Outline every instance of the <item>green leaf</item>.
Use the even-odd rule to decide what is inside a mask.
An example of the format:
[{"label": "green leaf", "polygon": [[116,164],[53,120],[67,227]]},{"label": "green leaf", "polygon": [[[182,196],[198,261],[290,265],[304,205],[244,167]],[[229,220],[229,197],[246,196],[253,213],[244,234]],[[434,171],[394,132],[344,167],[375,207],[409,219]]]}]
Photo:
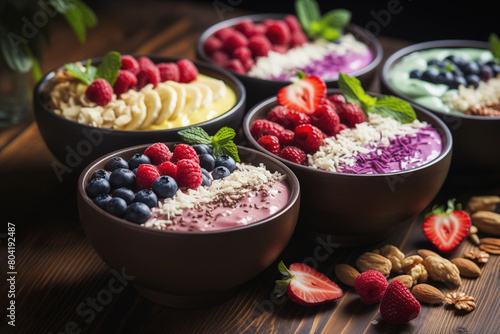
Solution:
[{"label": "green leaf", "polygon": [[351,103],[355,103],[361,106],[362,109],[367,113],[368,109],[376,103],[377,99],[366,94],[360,82],[357,78],[349,76],[341,72],[340,71],[339,76],[338,85],[347,101]]},{"label": "green leaf", "polygon": [[200,127],[192,127],[187,129],[186,129],[179,131],[178,132],[179,137],[180,136],[183,141],[189,144],[202,144],[211,145],[212,143],[212,137],[208,135],[204,129]]},{"label": "green leaf", "polygon": [[98,22],[97,16],[95,14],[86,4],[78,0],[71,0],[71,1],[77,8],[80,11],[82,20],[85,26],[89,28],[92,28],[96,26]]},{"label": "green leaf", "polygon": [[32,71],[33,79],[35,83],[39,81],[43,76],[42,72],[41,67],[38,60],[32,53],[28,46],[25,45],[25,51],[30,59],[31,59],[32,65]]},{"label": "green leaf", "polygon": [[73,30],[81,43],[85,42],[86,38],[86,28],[83,22],[83,20],[81,12],[74,6],[65,11],[63,14],[66,20]]},{"label": "green leaf", "polygon": [[88,85],[90,85],[92,82],[87,74],[87,73],[82,71],[79,66],[74,63],[68,63],[63,66],[73,75],[73,76]]},{"label": "green leaf", "polygon": [[90,82],[93,82],[96,78],[97,68],[94,66],[92,66],[91,61],[90,59],[87,59],[86,70],[86,72],[85,72]]},{"label": "green leaf", "polygon": [[333,28],[341,29],[349,24],[351,20],[352,15],[350,11],[346,9],[335,9],[330,11],[323,15],[322,20],[323,24],[324,24]]},{"label": "green leaf", "polygon": [[491,33],[488,40],[489,44],[489,47],[491,52],[498,62],[499,60],[500,62],[500,38],[495,33]]},{"label": "green leaf", "polygon": [[231,156],[236,162],[240,162],[242,160],[240,160],[236,144],[235,144],[232,140],[222,145],[214,145],[214,153],[216,150],[216,148],[220,148],[217,151],[223,153],[221,154],[213,154],[216,155],[223,155],[225,154]]},{"label": "green leaf", "polygon": [[216,143],[223,147],[225,143],[226,143],[233,139],[236,135],[236,131],[231,128],[226,126],[226,127],[221,128],[213,137],[212,141],[214,144]]},{"label": "green leaf", "polygon": [[288,285],[290,282],[290,280],[276,280],[275,282],[276,284],[273,290],[277,297],[281,297],[282,296],[286,293]]},{"label": "green leaf", "polygon": [[413,122],[416,118],[416,114],[411,105],[407,102],[403,100],[393,96],[385,96],[378,99],[377,100],[375,105],[371,107],[368,111],[372,113],[376,113],[382,116],[387,117],[391,117],[397,120],[402,123],[409,123]]},{"label": "green leaf", "polygon": [[309,37],[313,37],[315,35],[312,29],[312,22],[318,22],[321,20],[321,16],[320,12],[319,7],[316,1],[312,0],[296,0],[295,5],[295,9],[299,20],[304,30]]},{"label": "green leaf", "polygon": [[97,68],[96,77],[98,78],[102,78],[109,82],[112,87],[115,82],[118,75],[119,70],[121,66],[121,56],[119,52],[111,51],[106,54]]},{"label": "green leaf", "polygon": [[326,28],[322,30],[321,35],[322,38],[328,41],[330,41],[338,39],[340,36],[341,38],[341,31],[335,28],[327,27]]},{"label": "green leaf", "polygon": [[281,262],[278,265],[278,269],[280,273],[284,276],[290,276],[292,275],[286,266],[283,261],[279,261]]}]

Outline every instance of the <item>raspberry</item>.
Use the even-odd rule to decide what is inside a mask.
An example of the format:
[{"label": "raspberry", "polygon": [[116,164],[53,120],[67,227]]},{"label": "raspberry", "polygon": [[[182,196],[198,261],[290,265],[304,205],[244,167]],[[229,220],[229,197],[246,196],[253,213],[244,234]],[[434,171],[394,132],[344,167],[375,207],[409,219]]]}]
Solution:
[{"label": "raspberry", "polygon": [[121,68],[122,70],[126,70],[132,72],[136,76],[139,71],[139,64],[135,58],[133,56],[129,55],[122,55],[121,58]]},{"label": "raspberry", "polygon": [[251,58],[246,59],[243,63],[244,67],[247,72],[250,71],[255,64],[255,61]]},{"label": "raspberry", "polygon": [[279,132],[278,138],[281,145],[282,146],[288,146],[293,145],[295,136],[294,131],[290,130],[285,130],[280,133]]},{"label": "raspberry", "polygon": [[225,41],[225,39],[235,31],[237,31],[232,27],[224,27],[226,28],[222,28],[215,32],[215,37],[216,37],[223,42]]},{"label": "raspberry", "polygon": [[348,129],[348,128],[345,124],[341,123],[340,123],[338,127],[337,133],[341,132],[343,130]]},{"label": "raspberry", "polygon": [[242,33],[246,36],[249,37],[249,35],[248,34],[252,32],[254,29],[254,24],[252,20],[248,19],[243,19],[235,25],[234,28],[238,31]]},{"label": "raspberry", "polygon": [[157,65],[160,75],[160,81],[163,82],[169,80],[177,82],[179,82],[180,78],[180,71],[178,65],[175,63],[171,62],[169,63],[161,63]]},{"label": "raspberry", "polygon": [[281,125],[286,128],[288,128],[287,125],[286,115],[291,111],[284,106],[278,105],[274,107],[273,107],[267,116],[267,120],[277,123]]},{"label": "raspberry", "polygon": [[185,144],[178,144],[175,148],[171,159],[172,163],[176,163],[180,160],[187,159],[192,160],[199,164],[199,159],[197,154],[195,150],[192,146]]},{"label": "raspberry", "polygon": [[256,35],[265,35],[266,31],[267,31],[267,27],[262,24],[255,24],[253,27],[246,32],[246,36],[249,38]]},{"label": "raspberry", "polygon": [[404,284],[404,283],[398,280],[392,280],[388,286],[381,301],[380,308],[380,313],[383,319],[389,323],[398,324],[406,323],[418,317],[421,307],[419,303]]},{"label": "raspberry", "polygon": [[340,119],[340,121],[350,127],[354,127],[356,124],[361,123],[366,121],[366,117],[364,112],[358,104],[352,103],[347,103],[336,109]]},{"label": "raspberry", "polygon": [[302,164],[306,159],[306,155],[304,151],[294,146],[287,146],[281,150],[280,156],[285,159],[298,164]]},{"label": "raspberry", "polygon": [[235,31],[228,35],[224,41],[223,46],[223,50],[230,54],[237,48],[243,46],[247,46],[249,41],[248,40],[248,39],[244,34],[240,32],[235,30]]},{"label": "raspberry", "polygon": [[327,100],[328,100],[334,104],[335,106],[342,105],[347,103],[345,97],[341,94],[332,94],[334,95],[327,96]]},{"label": "raspberry", "polygon": [[245,46],[243,46],[236,48],[232,53],[232,57],[238,59],[243,63],[248,59],[251,58],[252,53],[251,52],[249,48]]},{"label": "raspberry", "polygon": [[263,21],[262,24],[266,29],[266,30],[277,21],[272,19],[267,19]]},{"label": "raspberry", "polygon": [[310,116],[302,112],[295,110],[290,110],[290,111],[286,116],[286,125],[283,125],[288,129],[293,130],[298,126],[304,124],[310,124],[311,120]]},{"label": "raspberry", "polygon": [[265,36],[261,35],[255,35],[255,36],[250,37],[248,46],[252,53],[253,57],[257,57],[266,56],[271,49],[271,43]]},{"label": "raspberry", "polygon": [[301,32],[297,31],[297,32],[292,33],[291,38],[291,46],[294,47],[302,46],[304,44],[308,42],[308,39],[304,32],[300,31]]},{"label": "raspberry", "polygon": [[290,42],[291,36],[290,29],[289,29],[287,24],[283,21],[277,21],[272,24],[268,26],[268,31],[267,29],[266,35],[270,42],[274,45],[276,44],[281,45],[286,45]]},{"label": "raspberry", "polygon": [[177,62],[178,67],[180,71],[180,80],[178,80],[182,83],[188,83],[194,80],[195,80],[198,75],[198,70],[192,61],[188,59],[182,59]]},{"label": "raspberry", "polygon": [[288,50],[284,45],[274,45],[271,47],[271,51],[273,51],[282,54],[286,54]]},{"label": "raspberry", "polygon": [[311,124],[317,127],[324,132],[329,135],[334,135],[338,130],[338,125],[340,124],[340,120],[338,115],[333,104],[331,103],[323,103],[314,111],[310,118],[311,120]]},{"label": "raspberry", "polygon": [[176,181],[179,187],[185,187],[191,189],[197,189],[201,185],[203,180],[201,168],[199,164],[195,161],[190,159],[182,159],[177,162],[177,168]]},{"label": "raspberry", "polygon": [[212,37],[207,38],[203,46],[204,50],[208,55],[212,55],[214,52],[219,50],[222,48],[223,44],[221,40],[214,36],[210,36]]},{"label": "raspberry", "polygon": [[135,179],[136,185],[139,190],[146,189],[151,189],[153,183],[157,178],[161,176],[160,173],[156,167],[150,164],[142,164],[137,168]]},{"label": "raspberry", "polygon": [[300,23],[295,15],[286,15],[283,20],[287,25],[291,33],[297,32],[301,32],[303,31]]},{"label": "raspberry", "polygon": [[159,165],[166,161],[168,161],[172,158],[172,154],[169,149],[168,146],[163,143],[156,143],[151,145],[145,150],[144,154],[150,158],[151,162],[155,165]]},{"label": "raspberry", "polygon": [[294,131],[295,132],[294,141],[295,144],[306,152],[309,153],[313,153],[317,151],[321,145],[323,138],[323,133],[316,127],[310,124],[303,124],[296,127]]},{"label": "raspberry", "polygon": [[177,166],[175,164],[170,161],[166,161],[164,162],[158,166],[158,171],[159,171],[161,175],[166,175],[176,179],[177,170]]},{"label": "raspberry", "polygon": [[229,61],[229,57],[225,52],[221,51],[215,51],[210,57],[213,62],[218,65],[224,67],[227,63]]},{"label": "raspberry", "polygon": [[100,78],[93,81],[88,87],[85,94],[87,98],[91,101],[96,103],[101,106],[107,104],[112,100],[113,94],[113,89],[109,83],[104,79]]},{"label": "raspberry", "polygon": [[246,72],[246,70],[242,62],[238,59],[230,59],[226,65],[225,68],[226,68],[240,74],[245,74]]},{"label": "raspberry", "polygon": [[378,271],[374,270],[369,270],[362,273],[356,277],[354,287],[356,291],[359,295],[362,302],[366,304],[375,304],[381,300],[387,288],[388,284],[387,280],[383,274]]},{"label": "raspberry", "polygon": [[115,82],[113,86],[113,89],[116,95],[119,96],[134,87],[137,83],[137,77],[131,72],[127,70],[124,70],[120,69],[117,77]]},{"label": "raspberry", "polygon": [[252,125],[250,131],[254,139],[258,140],[261,136],[268,135],[273,135],[279,138],[280,133],[282,133],[285,129],[280,125],[276,123],[263,119],[257,119]]},{"label": "raspberry", "polygon": [[280,151],[280,144],[279,139],[275,136],[270,135],[266,135],[259,138],[258,143],[260,145],[265,149],[271,153],[278,155]]},{"label": "raspberry", "polygon": [[148,84],[152,84],[155,88],[160,81],[160,74],[158,69],[156,65],[147,57],[143,56],[138,59],[139,67],[139,71],[137,75],[137,87],[140,89]]}]

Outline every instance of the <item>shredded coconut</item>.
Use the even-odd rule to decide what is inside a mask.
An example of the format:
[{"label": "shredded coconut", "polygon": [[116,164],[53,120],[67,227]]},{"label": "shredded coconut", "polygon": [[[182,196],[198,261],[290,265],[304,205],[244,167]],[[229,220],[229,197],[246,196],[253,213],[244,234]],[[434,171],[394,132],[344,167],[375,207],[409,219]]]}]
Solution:
[{"label": "shredded coconut", "polygon": [[481,81],[476,89],[472,86],[468,87],[462,86],[464,85],[459,86],[457,94],[452,96],[443,97],[443,101],[447,103],[451,110],[457,110],[465,113],[470,107],[479,107],[487,105],[500,103],[500,75],[496,78],[492,78],[486,82]]}]

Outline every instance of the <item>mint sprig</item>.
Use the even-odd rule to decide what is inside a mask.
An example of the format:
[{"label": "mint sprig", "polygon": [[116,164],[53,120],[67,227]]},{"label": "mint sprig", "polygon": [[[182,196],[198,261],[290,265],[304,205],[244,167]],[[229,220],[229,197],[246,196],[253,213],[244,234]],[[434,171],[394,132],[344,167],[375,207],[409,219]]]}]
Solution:
[{"label": "mint sprig", "polygon": [[351,103],[359,104],[365,113],[371,112],[386,117],[390,117],[404,124],[413,122],[416,118],[416,115],[412,107],[408,102],[393,96],[384,96],[379,98],[370,96],[366,94],[360,82],[357,78],[352,77],[340,72],[339,75],[338,85],[347,101]]},{"label": "mint sprig", "polygon": [[74,63],[68,63],[63,66],[75,77],[87,85],[90,85],[95,79],[102,78],[109,82],[112,87],[115,82],[118,75],[119,70],[121,66],[121,54],[115,51],[111,51],[106,54],[102,59],[101,63],[96,67],[92,65],[90,59],[88,59],[83,71],[79,66]]},{"label": "mint sprig", "polygon": [[236,136],[236,132],[232,128],[226,127],[221,128],[214,136],[210,136],[202,127],[192,127],[177,132],[182,140],[187,143],[192,145],[199,144],[212,145],[214,156],[228,155],[232,157],[236,162],[240,162],[240,160],[236,144],[231,140]]},{"label": "mint sprig", "polygon": [[296,13],[300,23],[309,38],[314,39],[321,37],[322,38],[329,41],[335,40],[342,36],[342,29],[349,24],[352,16],[351,12],[346,9],[335,9],[328,12],[322,16],[318,4],[315,0],[296,0],[295,5]]},{"label": "mint sprig", "polygon": [[491,33],[488,40],[489,46],[489,48],[492,54],[498,63],[499,61],[500,63],[500,40],[499,36],[494,33]]}]

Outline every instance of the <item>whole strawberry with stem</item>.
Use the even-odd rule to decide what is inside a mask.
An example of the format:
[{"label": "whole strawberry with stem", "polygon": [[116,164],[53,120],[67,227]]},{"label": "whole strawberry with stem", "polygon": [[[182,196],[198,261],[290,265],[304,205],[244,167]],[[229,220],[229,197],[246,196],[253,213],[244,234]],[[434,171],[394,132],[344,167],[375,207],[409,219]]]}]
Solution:
[{"label": "whole strawberry with stem", "polygon": [[468,213],[462,210],[461,204],[459,202],[455,207],[454,203],[455,199],[450,199],[447,203],[447,209],[444,206],[434,207],[432,211],[426,215],[423,225],[423,230],[424,234],[433,244],[437,249],[444,253],[449,253],[455,250],[467,236],[471,225],[471,219]]},{"label": "whole strawberry with stem", "polygon": [[291,264],[289,270],[284,264],[282,260],[277,267],[282,274],[284,279],[276,281],[276,285],[274,290],[278,297],[282,296],[286,293],[291,300],[299,304],[309,306],[319,305],[333,301],[342,297],[343,293],[341,288],[323,274],[308,266],[302,263],[295,263]]}]

